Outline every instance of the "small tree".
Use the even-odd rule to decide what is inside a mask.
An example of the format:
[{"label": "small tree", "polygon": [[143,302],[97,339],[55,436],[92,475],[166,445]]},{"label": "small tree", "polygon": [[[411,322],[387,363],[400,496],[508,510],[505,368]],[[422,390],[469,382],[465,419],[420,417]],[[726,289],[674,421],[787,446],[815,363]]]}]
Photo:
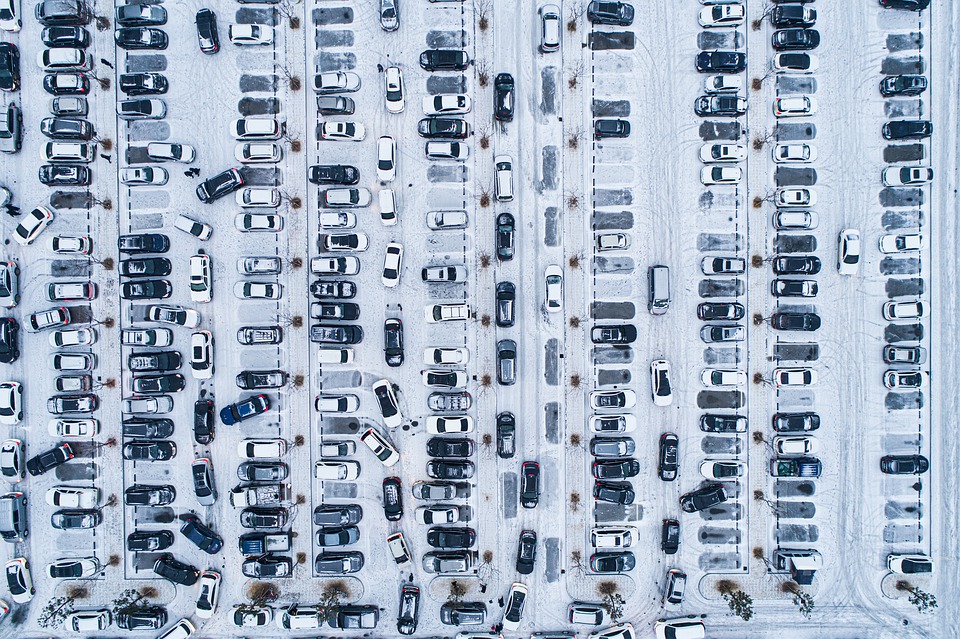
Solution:
[{"label": "small tree", "polygon": [[487,328],[491,325],[491,315],[484,313],[480,319],[480,323],[482,327]]},{"label": "small tree", "polygon": [[297,269],[301,268],[303,265],[303,258],[299,257],[295,257],[290,260],[290,264],[292,268]]},{"label": "small tree", "polygon": [[782,591],[793,595],[793,602],[798,608],[800,613],[808,620],[811,616],[815,603],[812,595],[806,592],[794,581],[787,581],[781,584]]},{"label": "small tree", "polygon": [[486,32],[489,28],[490,24],[489,19],[489,15],[491,7],[489,0],[480,0],[476,5],[477,27],[482,32]]},{"label": "small tree", "polygon": [[296,555],[296,562],[298,565],[302,565],[306,563],[307,555],[305,552],[298,552]]},{"label": "small tree", "polygon": [[50,600],[42,610],[37,620],[37,624],[43,628],[48,628],[54,626],[59,626],[73,610],[73,598],[66,596],[60,596]]},{"label": "small tree", "polygon": [[115,567],[119,566],[120,562],[120,555],[113,554],[108,557],[107,566],[111,567]]},{"label": "small tree", "polygon": [[930,612],[939,606],[934,595],[930,593],[926,592],[904,580],[896,582],[897,590],[908,593],[908,599],[911,604],[914,605],[921,614]]},{"label": "small tree", "polygon": [[[139,606],[146,598],[142,593],[134,589],[126,589],[112,602],[112,607],[114,616],[122,612],[128,611]],[[119,564],[119,557],[117,557],[118,561]]]},{"label": "small tree", "polygon": [[302,0],[283,0],[277,5],[277,9],[280,14],[287,18],[290,29],[295,30],[300,28],[301,22],[298,9],[295,8],[302,3]]},{"label": "small tree", "polygon": [[770,4],[766,5],[762,14],[756,19],[751,22],[751,27],[754,31],[758,31],[762,28],[762,24],[763,20],[767,18],[771,13],[773,8]]},{"label": "small tree", "polygon": [[91,195],[91,199],[92,203],[99,206],[105,210],[112,210],[113,206],[112,199],[108,197],[101,199],[95,196]]},{"label": "small tree", "polygon": [[94,72],[88,72],[87,75],[90,79],[95,80],[99,85],[102,90],[106,90],[110,89],[111,85],[111,77],[101,77]]},{"label": "small tree", "polygon": [[566,196],[566,207],[572,211],[578,211],[581,207],[581,200],[579,194],[574,192],[568,192]]},{"label": "small tree", "polygon": [[491,449],[493,442],[493,437],[491,433],[484,433],[481,438],[481,443],[484,449],[488,451]]},{"label": "small tree", "polygon": [[578,316],[569,316],[568,323],[571,328],[579,328],[581,320]]},{"label": "small tree", "polygon": [[755,326],[759,326],[763,324],[765,320],[764,316],[760,313],[753,313],[753,323]]},{"label": "small tree", "polygon": [[570,387],[575,390],[580,388],[582,381],[581,375],[575,373],[570,376]]},{"label": "small tree", "polygon": [[491,266],[491,258],[489,254],[482,251],[479,255],[479,260],[481,268],[485,269]]},{"label": "small tree", "polygon": [[571,255],[568,259],[568,265],[570,269],[579,269],[583,258],[583,253],[576,253],[578,254]]},{"label": "small tree", "polygon": [[118,496],[115,494],[111,494],[106,501],[105,504],[106,507],[115,507],[118,503]]},{"label": "small tree", "polygon": [[286,79],[288,87],[291,91],[299,91],[302,87],[302,82],[300,77],[289,70],[286,66],[281,65],[277,67]]},{"label": "small tree", "polygon": [[582,447],[582,439],[581,435],[577,433],[572,433],[569,438],[569,442],[570,446],[575,447]]},{"label": "small tree", "polygon": [[490,373],[482,373],[479,384],[482,390],[490,388],[492,384],[492,377]]},{"label": "small tree", "polygon": [[584,136],[583,129],[578,127],[578,128],[570,132],[567,138],[567,147],[571,150],[577,150],[581,141],[582,141]]},{"label": "small tree", "polygon": [[476,128],[476,133],[478,137],[478,142],[481,149],[488,149],[490,145],[490,133],[489,128],[484,125],[482,125]]},{"label": "small tree", "polygon": [[764,258],[760,255],[755,254],[751,258],[751,266],[755,268],[759,268],[763,266],[765,262]]},{"label": "small tree", "polygon": [[617,623],[623,616],[623,612],[625,601],[618,591],[618,586],[616,582],[612,581],[601,581],[597,586],[597,592],[602,596],[601,605],[608,613],[613,623]]},{"label": "small tree", "polygon": [[246,595],[251,603],[251,607],[261,607],[269,603],[276,601],[279,597],[280,591],[276,584],[270,582],[260,581],[253,581],[246,587]]},{"label": "small tree", "polygon": [[466,590],[460,582],[456,580],[452,580],[449,585],[449,591],[447,601],[453,603],[459,603],[463,600],[463,596],[466,594]]},{"label": "small tree", "polygon": [[484,60],[478,62],[476,66],[477,72],[477,79],[478,83],[481,88],[488,86],[489,82],[489,72],[490,74],[489,64]]},{"label": "small tree", "polygon": [[485,188],[481,187],[480,193],[478,198],[478,202],[481,208],[488,208],[491,203],[491,197],[489,191]]},{"label": "small tree", "polygon": [[585,73],[585,66],[583,61],[579,60],[576,65],[571,68],[568,78],[568,88],[571,90],[576,90],[580,84],[580,81],[583,77]]},{"label": "small tree", "polygon": [[99,145],[103,151],[112,151],[114,144],[112,139],[108,137],[101,137],[97,136],[92,140]]},{"label": "small tree", "polygon": [[587,567],[583,561],[581,550],[572,550],[570,556],[571,568],[582,577],[587,574]]},{"label": "small tree", "polygon": [[728,604],[732,612],[741,618],[742,620],[747,621],[753,616],[752,599],[748,594],[741,590],[735,582],[728,580],[719,580],[716,586],[722,597]]},{"label": "small tree", "polygon": [[570,510],[575,512],[580,509],[581,503],[581,498],[579,493],[575,491],[572,491],[569,497]]},{"label": "small tree", "polygon": [[293,443],[295,447],[299,447],[303,446],[305,442],[305,437],[301,434],[299,434],[294,437],[294,439]]}]

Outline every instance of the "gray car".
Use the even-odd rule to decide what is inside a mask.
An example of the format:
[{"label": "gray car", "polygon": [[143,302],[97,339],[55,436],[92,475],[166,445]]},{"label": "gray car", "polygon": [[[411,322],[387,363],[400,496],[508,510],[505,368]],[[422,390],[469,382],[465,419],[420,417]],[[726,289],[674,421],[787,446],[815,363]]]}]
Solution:
[{"label": "gray car", "polygon": [[517,367],[517,343],[513,340],[506,339],[500,340],[497,344],[497,375],[498,383],[502,385],[512,385],[516,383]]},{"label": "gray car", "polygon": [[321,528],[317,534],[317,545],[325,547],[344,546],[351,545],[359,541],[359,529],[355,526],[350,526],[343,528]]},{"label": "gray car", "polygon": [[364,566],[364,555],[360,552],[345,552],[341,553],[322,553],[317,556],[315,562],[315,572],[319,575],[341,575],[354,573],[359,571]]},{"label": "gray car", "polygon": [[440,618],[442,624],[449,625],[484,625],[486,618],[486,607],[484,603],[480,602],[447,602],[442,605],[440,611]]},{"label": "gray car", "polygon": [[430,410],[441,412],[463,412],[469,409],[472,404],[472,398],[470,394],[466,392],[452,393],[437,393],[431,393],[428,397],[428,406]]},{"label": "gray car", "polygon": [[361,506],[354,504],[349,505],[327,506],[318,506],[314,511],[314,521],[315,525],[325,527],[356,525],[361,519],[363,514]]},{"label": "gray car", "polygon": [[592,439],[590,443],[590,451],[593,456],[600,457],[623,457],[633,455],[635,451],[635,443],[633,439],[628,437],[604,438],[598,437]]}]

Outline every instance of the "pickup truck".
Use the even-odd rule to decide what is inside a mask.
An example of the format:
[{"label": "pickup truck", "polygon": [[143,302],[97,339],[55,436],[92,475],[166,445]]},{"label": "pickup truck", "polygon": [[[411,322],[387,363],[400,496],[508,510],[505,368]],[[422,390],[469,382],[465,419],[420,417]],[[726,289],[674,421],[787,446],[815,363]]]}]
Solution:
[{"label": "pickup truck", "polygon": [[777,458],[771,460],[770,464],[771,476],[778,477],[819,478],[822,471],[822,465],[819,459],[811,457],[800,457],[791,459]]},{"label": "pickup truck", "polygon": [[229,496],[231,505],[236,508],[245,508],[253,506],[271,506],[278,505],[286,499],[287,495],[287,489],[285,484],[272,484],[268,485],[245,486],[241,485],[235,487],[230,491]]},{"label": "pickup truck", "polygon": [[245,556],[258,556],[266,553],[283,552],[289,551],[291,546],[291,536],[289,532],[275,533],[255,533],[242,534],[239,539],[239,548],[241,553]]}]

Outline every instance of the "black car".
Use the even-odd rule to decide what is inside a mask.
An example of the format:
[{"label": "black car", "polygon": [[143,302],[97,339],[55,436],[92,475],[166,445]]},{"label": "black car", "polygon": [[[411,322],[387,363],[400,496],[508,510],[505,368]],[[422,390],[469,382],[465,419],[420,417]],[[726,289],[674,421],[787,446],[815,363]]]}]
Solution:
[{"label": "black car", "polygon": [[420,590],[418,587],[410,584],[405,584],[401,589],[397,625],[398,632],[402,635],[411,635],[415,633],[418,623],[419,612]]},{"label": "black car", "polygon": [[597,573],[604,574],[612,574],[626,572],[634,569],[636,565],[635,555],[631,552],[599,552],[592,555],[589,561],[591,570]]},{"label": "black car", "polygon": [[820,416],[815,413],[810,412],[806,413],[777,413],[773,415],[772,422],[773,429],[778,432],[796,432],[811,431],[819,429],[820,423]]},{"label": "black car", "polygon": [[434,457],[468,458],[474,454],[474,441],[468,438],[456,438],[434,437],[427,441],[426,448],[428,456]]},{"label": "black car", "polygon": [[771,316],[771,325],[774,329],[792,331],[815,331],[819,329],[821,325],[821,318],[815,313],[806,313],[778,312]]},{"label": "black car", "polygon": [[638,333],[635,325],[625,324],[623,325],[615,325],[595,326],[591,332],[591,340],[597,344],[630,344],[637,340]]},{"label": "black car", "polygon": [[619,26],[628,26],[632,25],[634,18],[634,9],[632,5],[623,2],[615,1],[593,1],[588,5],[587,12],[587,17],[591,23],[596,24]]},{"label": "black car", "polygon": [[291,558],[283,556],[269,554],[266,554],[243,561],[241,568],[242,574],[248,577],[259,579],[265,579],[287,577],[291,577],[293,564]]},{"label": "black car", "polygon": [[514,385],[517,380],[517,345],[515,341],[510,339],[505,339],[497,342],[496,348],[497,368],[497,380],[500,385]]},{"label": "black car", "polygon": [[694,107],[696,115],[703,117],[717,116],[720,117],[737,117],[746,114],[746,100],[740,96],[734,95],[724,95],[706,96],[697,97]]},{"label": "black car", "polygon": [[429,71],[450,70],[466,70],[470,62],[469,57],[466,51],[459,50],[432,49],[421,52],[419,60],[420,66],[425,70]]},{"label": "black car", "polygon": [[882,134],[885,139],[889,140],[920,139],[929,138],[932,134],[933,129],[932,122],[925,120],[896,120],[885,123],[882,129]]},{"label": "black car", "polygon": [[457,118],[440,117],[422,118],[418,124],[418,133],[421,137],[428,138],[464,139],[468,137],[469,133],[469,125],[465,120]]},{"label": "black car", "polygon": [[118,242],[120,252],[130,254],[153,253],[164,253],[168,251],[170,246],[169,238],[166,235],[154,233],[143,233],[139,234],[124,235],[120,237]]},{"label": "black car", "polygon": [[185,379],[181,374],[175,373],[169,373],[165,374],[136,376],[132,379],[132,388],[134,393],[141,394],[159,394],[182,391],[185,387]]},{"label": "black car", "polygon": [[358,304],[352,303],[341,302],[339,303],[315,303],[311,305],[311,317],[315,319],[326,320],[342,320],[351,321],[359,318],[360,308]]},{"label": "black car", "polygon": [[465,602],[449,601],[441,606],[440,613],[440,620],[442,624],[458,626],[461,625],[468,625],[472,626],[485,624],[486,615],[486,605],[482,602]]},{"label": "black car", "polygon": [[139,352],[130,354],[127,359],[127,368],[132,372],[166,372],[180,369],[182,365],[182,357],[178,351],[159,351],[148,353]]},{"label": "black car", "polygon": [[127,550],[133,552],[153,552],[163,550],[173,545],[175,540],[173,533],[168,530],[159,530],[155,531],[136,531],[128,535],[126,541]]},{"label": "black car", "polygon": [[879,0],[880,5],[886,8],[914,11],[921,11],[927,8],[930,4],[930,0]]},{"label": "black car", "polygon": [[313,518],[314,524],[320,527],[340,527],[357,524],[361,521],[363,514],[362,507],[356,504],[349,504],[347,505],[325,505],[319,506],[314,509]]},{"label": "black car", "polygon": [[319,280],[311,283],[310,287],[310,291],[313,296],[319,299],[350,299],[356,296],[357,289],[355,284],[351,281],[347,280],[341,280],[327,281]]},{"label": "black car", "polygon": [[499,121],[512,121],[514,116],[515,88],[515,84],[513,76],[508,73],[501,73],[496,76],[494,86],[494,116]]},{"label": "black car", "polygon": [[516,419],[512,412],[502,412],[497,415],[497,452],[498,456],[505,459],[511,458],[515,455],[516,435]]},{"label": "black car", "polygon": [[895,96],[914,96],[919,95],[927,89],[927,80],[925,76],[919,75],[896,75],[885,77],[880,84],[880,91],[882,95],[886,97]]},{"label": "black car", "polygon": [[743,72],[746,67],[746,61],[745,54],[741,52],[719,51],[703,51],[698,54],[696,60],[696,67],[699,73],[716,73],[735,74]]},{"label": "black car", "polygon": [[115,42],[120,48],[128,50],[143,50],[148,49],[159,50],[163,50],[167,48],[169,41],[167,34],[162,30],[154,28],[133,27],[131,28],[118,28],[115,32]]},{"label": "black car", "polygon": [[20,83],[20,57],[19,50],[14,44],[6,42],[0,42],[0,90],[9,91],[15,91],[19,89]]},{"label": "black car", "polygon": [[202,53],[211,55],[217,53],[220,48],[219,36],[216,15],[210,9],[202,8],[196,14],[195,20],[198,35],[199,47]]},{"label": "black car", "polygon": [[607,119],[596,119],[594,122],[594,139],[619,138],[625,138],[629,137],[631,130],[630,123],[626,120],[614,118]]},{"label": "black car", "polygon": [[289,519],[287,510],[283,508],[247,508],[242,511],[240,515],[240,523],[244,528],[257,529],[262,529],[281,528],[285,525]]},{"label": "black car", "polygon": [[472,528],[466,527],[433,527],[428,530],[427,537],[427,542],[431,547],[446,550],[470,549],[476,542],[476,533]]},{"label": "black car", "polygon": [[666,519],[662,521],[661,536],[661,550],[666,554],[674,554],[678,551],[680,539],[680,524],[678,520]]},{"label": "black car", "polygon": [[34,476],[41,475],[50,470],[74,458],[74,453],[70,445],[64,442],[53,448],[37,455],[27,461],[26,467],[30,474]]},{"label": "black car", "polygon": [[129,259],[120,261],[118,271],[121,276],[134,278],[149,277],[163,277],[169,275],[172,270],[172,265],[169,259],[161,257],[148,257],[144,258]]},{"label": "black car", "polygon": [[592,467],[592,472],[595,479],[608,480],[626,479],[638,475],[640,471],[640,463],[634,458],[623,458],[621,459],[599,460],[594,461]]},{"label": "black car", "polygon": [[319,528],[317,535],[317,545],[324,547],[334,547],[351,545],[359,541],[360,536],[359,529],[355,526],[348,526],[341,528]]},{"label": "black car", "polygon": [[814,280],[792,280],[774,279],[771,284],[771,292],[776,297],[813,297],[817,296],[819,289],[818,283]]},{"label": "black car", "polygon": [[223,543],[222,538],[211,529],[205,525],[195,515],[189,514],[179,516],[183,523],[180,528],[180,532],[190,541],[200,549],[209,554],[217,554],[222,549]]},{"label": "black car", "polygon": [[431,460],[427,465],[426,470],[429,477],[436,479],[468,479],[472,477],[475,471],[474,463],[467,461],[457,461]]},{"label": "black car", "polygon": [[593,496],[596,500],[600,501],[625,505],[632,504],[635,499],[635,492],[632,486],[629,482],[605,482],[599,481],[594,484]]},{"label": "black car", "polygon": [[310,340],[316,343],[327,344],[352,345],[360,343],[363,338],[363,332],[361,327],[356,325],[335,326],[319,325],[310,326]]},{"label": "black car", "polygon": [[124,504],[134,506],[163,506],[168,505],[174,501],[176,497],[176,491],[173,485],[151,485],[135,484],[125,489],[124,494]]},{"label": "black car", "polygon": [[697,317],[702,320],[721,320],[736,321],[742,319],[745,315],[745,309],[743,305],[739,303],[716,303],[707,302],[698,304],[697,311]]},{"label": "black car", "polygon": [[85,166],[75,165],[43,165],[39,168],[38,177],[40,182],[45,185],[50,186],[85,186],[91,183],[92,174],[89,168]]},{"label": "black car", "polygon": [[679,439],[674,433],[665,433],[661,435],[659,442],[658,465],[658,476],[665,481],[672,481],[677,478],[679,466],[679,456],[678,451]]},{"label": "black car", "polygon": [[176,446],[172,441],[166,440],[159,440],[157,441],[134,441],[124,444],[122,451],[123,458],[128,460],[149,461],[165,461],[173,458],[176,454]]},{"label": "black car", "polygon": [[198,199],[202,202],[207,203],[211,203],[237,190],[243,186],[245,182],[239,170],[235,168],[230,168],[206,180],[197,187],[196,192]]},{"label": "black car", "polygon": [[[90,90],[90,84],[87,76],[81,73],[69,72],[70,73],[48,74],[43,77],[42,85],[45,91],[50,94],[56,96],[80,96],[87,95]],[[69,75],[69,76],[75,76],[77,80],[76,84],[64,84],[59,81]]]},{"label": "black car", "polygon": [[[345,96],[325,95],[317,96],[317,109],[319,114],[324,115],[351,115],[355,113],[356,106],[353,99]],[[357,182],[351,182],[352,185]]]},{"label": "black car", "polygon": [[157,299],[165,299],[171,296],[172,292],[172,286],[168,280],[139,280],[122,283],[120,293],[121,299],[132,300]]},{"label": "black car", "polygon": [[520,494],[519,494],[521,506],[525,508],[534,508],[538,505],[541,492],[541,471],[540,466],[537,462],[527,461],[522,463],[520,485]]},{"label": "black car", "polygon": [[121,92],[129,96],[157,95],[166,93],[169,87],[169,84],[165,76],[159,73],[151,72],[143,72],[141,73],[126,73],[120,75],[118,85]]},{"label": "black car", "polygon": [[214,438],[215,431],[214,412],[214,402],[210,399],[198,399],[194,405],[194,438],[197,443],[203,445],[209,444]]},{"label": "black car", "polygon": [[155,26],[164,25],[167,20],[167,11],[163,6],[158,4],[138,3],[132,3],[120,5],[116,9],[116,23],[123,26]]},{"label": "black car", "polygon": [[118,627],[125,630],[143,630],[147,629],[156,630],[166,625],[168,617],[165,608],[158,606],[148,606],[150,607],[130,608],[126,608],[115,614],[115,622]]},{"label": "black car", "polygon": [[820,43],[820,36],[819,32],[813,29],[783,29],[774,33],[771,40],[773,49],[778,51],[793,50],[812,50],[817,48]]},{"label": "black car", "polygon": [[403,514],[402,495],[402,487],[400,479],[396,477],[388,477],[383,480],[382,485],[383,507],[385,518],[389,521],[396,521],[400,520]]},{"label": "black car", "polygon": [[13,363],[20,357],[19,344],[19,338],[20,324],[13,318],[0,318],[0,363]]},{"label": "black car", "polygon": [[534,569],[537,551],[537,535],[535,531],[527,530],[522,530],[519,536],[518,548],[515,565],[516,569],[519,574],[531,574]]},{"label": "black car", "polygon": [[782,4],[774,8],[770,15],[771,24],[778,29],[792,27],[812,27],[816,23],[817,17],[816,9],[799,4]]},{"label": "black car", "polygon": [[682,510],[689,513],[696,512],[721,504],[727,500],[727,495],[722,484],[716,483],[709,483],[703,487],[685,494],[680,497],[680,505]]},{"label": "black car", "polygon": [[256,370],[252,371],[248,370],[242,371],[236,376],[235,381],[238,388],[247,390],[270,389],[276,389],[281,388],[287,384],[288,376],[286,372],[278,369],[271,370]]},{"label": "black car", "polygon": [[309,167],[307,173],[308,181],[315,184],[326,185],[354,185],[358,183],[360,175],[359,171],[355,166],[338,164],[336,165],[313,165]]},{"label": "black car", "polygon": [[287,478],[289,471],[285,462],[244,462],[239,465],[237,471],[237,476],[241,481],[256,482],[273,482],[282,481]]},{"label": "black car", "polygon": [[403,335],[403,326],[401,320],[396,318],[387,318],[384,323],[384,354],[387,365],[393,367],[397,367],[403,364],[404,360]]},{"label": "black car", "polygon": [[102,522],[102,514],[100,510],[58,510],[51,517],[51,526],[56,529],[63,530],[83,530],[95,528]]},{"label": "black car", "polygon": [[727,415],[705,414],[700,417],[699,424],[700,430],[704,432],[730,433],[735,432],[746,432],[747,426],[747,418],[742,416],[734,415]]},{"label": "black car", "polygon": [[803,73],[814,70],[815,62],[811,54],[804,52],[791,52],[778,54],[778,66],[780,69],[794,71]]},{"label": "black car", "polygon": [[499,282],[496,287],[496,325],[502,327],[510,327],[514,326],[515,318],[516,286],[510,282]]},{"label": "black car", "polygon": [[774,259],[772,264],[774,273],[781,275],[797,275],[818,274],[821,268],[821,262],[819,258],[815,256],[779,256]]},{"label": "black car", "polygon": [[197,568],[178,561],[169,553],[163,553],[156,560],[153,567],[154,572],[159,576],[177,584],[188,586],[194,585],[199,578],[200,572]]},{"label": "black car", "polygon": [[90,20],[90,14],[86,4],[76,0],[44,0],[36,5],[35,10],[36,19],[42,24],[47,26],[56,25],[84,25]]},{"label": "black car", "polygon": [[174,431],[174,423],[171,419],[165,418],[132,418],[122,422],[122,434],[124,437],[143,438],[159,438],[159,439],[171,437]]},{"label": "black car", "polygon": [[52,48],[80,48],[84,49],[88,47],[90,43],[90,38],[89,33],[85,28],[78,26],[51,26],[43,29],[41,33],[41,38],[45,46]]},{"label": "black car", "polygon": [[897,475],[918,475],[926,472],[929,468],[929,461],[925,456],[919,455],[888,455],[881,458],[880,463],[880,468],[883,473]]},{"label": "black car", "polygon": [[496,239],[496,250],[498,259],[502,261],[512,260],[514,256],[515,234],[515,220],[513,215],[509,213],[502,213],[497,216]]}]

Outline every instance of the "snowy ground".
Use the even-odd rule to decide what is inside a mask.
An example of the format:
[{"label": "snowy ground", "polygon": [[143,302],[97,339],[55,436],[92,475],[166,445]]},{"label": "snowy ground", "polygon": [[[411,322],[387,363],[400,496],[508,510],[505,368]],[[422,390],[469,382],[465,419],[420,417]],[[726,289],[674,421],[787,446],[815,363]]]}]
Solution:
[{"label": "snowy ground", "polygon": [[[302,26],[293,30],[269,6],[167,1],[169,49],[126,53],[90,24],[96,76],[113,80],[110,90],[92,89],[89,120],[115,147],[98,151],[88,209],[78,188],[55,192],[37,182],[40,120],[50,115],[35,57],[43,45],[30,2],[20,34],[3,33],[21,49],[21,92],[3,96],[24,107],[24,148],[0,159],[0,180],[24,211],[42,203],[53,205],[57,219],[31,248],[6,240],[7,256],[20,264],[22,302],[6,315],[19,319],[47,307],[46,283],[90,278],[99,285],[99,297],[77,313],[95,323],[100,435],[76,446],[78,459],[19,485],[30,499],[31,536],[5,553],[30,559],[37,595],[0,624],[0,636],[31,638],[71,632],[38,625],[46,603],[71,587],[45,577],[46,564],[63,556],[114,557],[75,609],[109,608],[122,590],[153,585],[172,622],[187,616],[205,637],[237,636],[230,609],[247,601],[236,538],[244,532],[226,494],[236,484],[237,444],[243,438],[304,439],[287,453],[292,493],[304,502],[289,505],[296,567],[275,606],[317,602],[326,583],[312,572],[318,548],[311,510],[320,503],[361,504],[360,572],[347,580],[351,601],[380,607],[377,635],[394,636],[399,587],[411,581],[422,589],[418,636],[454,634],[438,620],[451,580],[421,570],[428,527],[415,522],[411,485],[426,478],[427,388],[419,381],[424,347],[466,346],[477,444],[469,495],[457,501],[476,533],[478,562],[489,550],[493,560],[464,578],[465,600],[486,602],[489,626],[501,621],[503,599],[514,580],[531,587],[519,635],[558,630],[591,631],[565,622],[570,601],[598,601],[597,577],[578,568],[572,554],[589,559],[591,526],[624,522],[638,527],[637,568],[615,580],[626,600],[625,618],[645,638],[658,618],[702,613],[710,637],[764,636],[788,623],[796,637],[950,637],[958,625],[957,582],[957,434],[945,418],[958,410],[950,389],[960,345],[948,319],[957,313],[954,259],[957,174],[958,6],[939,0],[921,14],[883,10],[872,0],[817,4],[820,70],[804,82],[778,78],[770,72],[772,27],[750,28],[768,3],[747,0],[747,25],[708,34],[696,25],[697,2],[675,7],[639,2],[633,27],[589,27],[582,3],[565,2],[562,52],[538,54],[539,19],[535,2],[436,3],[401,0],[399,32],[381,31],[375,3],[317,0],[291,5]],[[119,329],[143,326],[144,303],[119,301],[118,274],[95,263],[116,253],[118,234],[159,231],[171,237],[173,297],[163,302],[197,308],[216,340],[214,380],[193,380],[186,364],[187,391],[175,395],[176,459],[152,464],[122,462],[119,401],[131,393]],[[309,259],[316,256],[320,190],[305,180],[308,165],[353,163],[375,200],[356,214],[370,244],[356,278],[364,339],[349,366],[321,366],[309,339]],[[824,324],[815,334],[787,333],[750,320],[782,310],[786,299],[771,297],[769,264],[717,286],[699,272],[705,255],[772,256],[790,251],[771,224],[773,204],[751,205],[778,186],[770,142],[803,139],[820,150],[811,175],[779,173],[780,185],[809,179],[819,195],[819,227],[802,239],[823,262],[815,306]],[[165,140],[196,146],[201,180],[237,164],[227,124],[237,117],[273,115],[287,122],[283,161],[244,171],[251,185],[277,186],[284,195],[282,233],[240,234],[233,196],[201,205],[183,165],[167,164],[171,181],[160,189],[118,185],[117,168],[145,163],[145,143]],[[745,180],[739,187],[703,187],[698,181],[700,144],[729,137],[730,119],[716,126],[692,112],[704,78],[693,67],[698,50],[733,47],[748,53],[744,82],[763,77],[763,87],[747,94]],[[588,391],[617,387],[637,392],[637,501],[626,508],[593,502]],[[917,398],[883,389],[881,347],[898,334],[881,319],[881,304],[914,281],[922,278],[931,314],[923,322],[929,382]],[[807,391],[749,383],[739,411],[751,424],[742,436],[707,436],[696,427],[701,414],[737,397],[701,389],[703,367],[732,367],[770,379],[775,366],[811,365],[821,380]],[[774,412],[818,411],[824,476],[814,482],[776,481],[769,476],[770,446],[753,443],[754,430],[770,441]],[[270,393],[272,411],[239,427],[220,426],[210,447],[193,443],[193,400],[212,396],[218,409],[247,395],[233,383],[237,372],[279,368],[305,381]],[[20,332],[22,356],[3,376],[24,383],[25,418],[8,436],[24,440],[30,457],[58,443],[47,434],[46,398],[54,393],[48,335]],[[152,553],[125,553],[125,535],[143,529],[175,531],[177,559],[223,575],[219,612],[209,621],[194,616],[196,591],[155,578]],[[427,161],[416,128],[423,96],[455,92],[472,95],[470,159],[464,163]],[[879,175],[892,153],[878,132],[887,119],[921,115],[934,121],[934,137],[921,146],[937,180],[923,190],[883,189]],[[356,440],[368,424],[386,434],[402,454],[400,464],[387,470],[358,442],[362,473],[356,482],[320,482],[312,477],[321,442]],[[769,573],[753,549],[811,548],[825,559],[810,588],[817,607],[806,621],[779,587],[789,575]],[[165,120],[128,122],[115,116],[116,73],[160,71],[170,80]],[[750,469],[732,500],[706,514],[681,514],[677,498],[702,483],[697,466],[706,458],[743,460]],[[50,529],[46,489],[63,483],[99,487],[105,522],[90,532]],[[936,574],[916,583],[939,598],[936,612],[920,616],[895,589],[885,563],[889,552],[923,552],[937,561]],[[747,340],[734,349],[701,343],[696,305],[712,296],[745,304]],[[283,297],[275,302],[238,301],[233,295],[238,257],[281,256]],[[363,80],[354,117],[318,117],[312,76],[327,71],[355,71]],[[878,236],[919,226],[929,241],[919,260],[884,260],[877,247]],[[907,73],[919,63],[932,85],[920,98],[884,100],[876,88],[884,74]],[[225,539],[222,553],[207,556],[177,533],[179,515],[193,511]],[[208,304],[190,303],[187,260],[201,248],[214,260],[214,299]],[[673,300],[662,318],[646,313],[646,269],[654,263],[671,266]],[[422,49],[463,47],[475,62],[468,72],[426,73],[416,62]],[[864,257],[857,277],[840,277],[835,270],[837,231],[853,227],[863,234]],[[814,94],[820,110],[801,126],[775,128],[774,97]],[[920,483],[879,473],[881,455],[916,452],[929,456],[932,467]],[[123,489],[135,483],[173,484],[178,496],[170,508],[124,507]],[[390,432],[383,426],[370,385],[383,377],[396,384],[406,424]],[[588,334],[594,323],[634,322],[641,338],[627,349],[594,348]],[[517,80],[517,118],[504,126],[492,120],[493,77],[503,71]],[[200,508],[193,495],[189,461],[210,457],[220,496],[214,507]],[[660,357],[673,364],[674,405],[658,409],[650,401],[649,362]],[[755,618],[747,624],[730,615],[715,586],[718,579],[733,579],[754,598]],[[495,315],[494,288],[502,280],[517,284],[516,327],[482,326],[481,317]],[[211,57],[198,53],[193,15],[203,5],[217,12],[222,51]],[[275,24],[277,37],[271,47],[241,48],[230,43],[226,29],[233,23]],[[657,479],[657,442],[664,431],[680,436],[680,478],[671,484]],[[482,194],[492,195],[495,155],[513,157],[516,198],[481,207]],[[519,383],[509,388],[496,384],[496,342],[511,338],[519,344]],[[406,362],[398,369],[384,364],[382,328],[386,316],[403,319]],[[95,261],[55,259],[48,242],[55,234],[91,236]],[[541,463],[543,492],[536,510],[517,506],[520,463]],[[392,115],[383,108],[382,68],[393,64],[405,73],[406,110]],[[351,119],[367,126],[362,143],[316,141],[316,122]],[[503,211],[518,219],[516,258],[502,263],[494,255],[495,218]],[[361,411],[348,417],[317,415],[312,402],[319,392],[357,393]],[[428,324],[421,319],[425,304],[466,301],[476,317],[466,323]],[[398,140],[398,177],[388,186],[376,181],[376,140],[383,134]],[[239,346],[234,335],[241,325],[282,325],[285,340],[275,347]],[[388,475],[402,479],[405,513],[400,523],[383,520],[380,481]],[[400,287],[388,290],[379,282],[385,244],[393,240],[406,248]],[[536,571],[522,579],[513,566],[521,530],[539,533]],[[464,231],[430,232],[423,218],[437,209],[466,209],[471,223]],[[517,415],[517,453],[511,460],[496,456],[496,414]],[[426,285],[418,271],[435,264],[466,264],[467,285]],[[555,263],[564,269],[564,313],[544,309],[544,270]],[[633,126],[630,139],[593,141],[593,117],[624,117]],[[685,603],[668,609],[661,602],[668,568],[681,568],[689,577]],[[395,569],[383,537],[402,530],[415,557],[411,568]],[[626,252],[594,254],[594,231],[626,231],[632,243]],[[213,239],[203,243],[172,228],[179,212],[213,225]],[[399,225],[381,225],[376,192],[389,186],[398,193]],[[681,550],[668,557],[658,547],[662,519],[681,520]],[[803,364],[782,355],[791,343],[816,343],[819,357]],[[188,358],[190,330],[180,328],[173,347]],[[244,636],[278,636],[274,624],[244,630]],[[304,89],[290,90],[287,75],[299,76]],[[7,239],[17,220],[2,216]]]}]

